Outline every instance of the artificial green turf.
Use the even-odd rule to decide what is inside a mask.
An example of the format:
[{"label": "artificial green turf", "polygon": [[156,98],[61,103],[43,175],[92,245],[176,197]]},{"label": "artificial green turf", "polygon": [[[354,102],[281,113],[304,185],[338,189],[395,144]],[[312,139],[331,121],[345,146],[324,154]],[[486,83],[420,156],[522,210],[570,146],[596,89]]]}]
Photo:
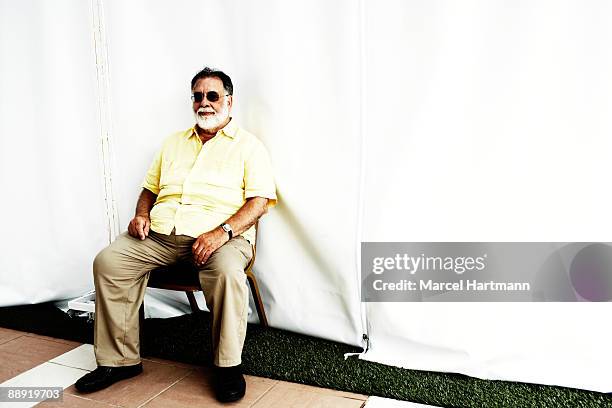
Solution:
[{"label": "artificial green turf", "polygon": [[[462,375],[401,369],[358,359],[354,357],[344,360],[344,354],[361,351],[356,347],[271,328],[263,328],[257,325],[249,325],[243,356],[243,370],[248,374],[353,392],[446,407],[516,407],[612,407],[612,397],[605,394],[574,389],[512,382],[483,380]],[[167,319],[146,319],[142,351],[146,355],[205,365],[210,364],[210,333],[208,312]],[[71,319],[57,309],[51,310],[48,305],[12,308],[0,308],[0,326],[86,342],[92,342],[92,326],[80,320]]]}]

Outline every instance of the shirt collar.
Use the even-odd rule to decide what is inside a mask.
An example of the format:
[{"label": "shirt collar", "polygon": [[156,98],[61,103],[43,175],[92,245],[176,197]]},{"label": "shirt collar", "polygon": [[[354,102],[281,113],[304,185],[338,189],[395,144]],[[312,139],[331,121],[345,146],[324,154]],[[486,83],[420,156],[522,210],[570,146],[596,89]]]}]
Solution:
[{"label": "shirt collar", "polygon": [[[218,131],[217,134],[223,134],[233,139],[235,138],[238,131],[238,126],[233,119],[234,118],[230,118],[230,122],[223,128]],[[191,133],[189,137],[193,136],[197,136],[197,133],[194,126],[190,129]]]},{"label": "shirt collar", "polygon": [[228,124],[222,129],[219,131],[221,132],[227,136],[233,139],[235,138],[238,131],[238,127],[232,117],[230,120]]}]

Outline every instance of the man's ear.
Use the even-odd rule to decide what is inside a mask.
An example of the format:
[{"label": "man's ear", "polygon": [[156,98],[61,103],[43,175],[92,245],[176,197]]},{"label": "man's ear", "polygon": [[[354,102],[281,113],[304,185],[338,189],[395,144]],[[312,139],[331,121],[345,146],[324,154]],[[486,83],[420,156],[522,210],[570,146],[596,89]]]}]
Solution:
[{"label": "man's ear", "polygon": [[228,107],[230,111],[233,105],[233,95],[228,95]]}]

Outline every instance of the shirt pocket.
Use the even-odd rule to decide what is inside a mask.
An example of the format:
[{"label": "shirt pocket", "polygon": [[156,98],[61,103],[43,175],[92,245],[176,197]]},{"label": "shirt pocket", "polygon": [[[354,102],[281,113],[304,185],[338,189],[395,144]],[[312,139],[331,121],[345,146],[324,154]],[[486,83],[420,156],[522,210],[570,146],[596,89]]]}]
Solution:
[{"label": "shirt pocket", "polygon": [[203,174],[203,182],[214,186],[235,189],[244,189],[244,166],[243,162],[211,160],[206,163],[205,170]]},{"label": "shirt pocket", "polygon": [[187,163],[183,163],[176,161],[170,161],[163,166],[160,179],[160,187],[182,186],[185,180],[189,173],[189,167]]}]

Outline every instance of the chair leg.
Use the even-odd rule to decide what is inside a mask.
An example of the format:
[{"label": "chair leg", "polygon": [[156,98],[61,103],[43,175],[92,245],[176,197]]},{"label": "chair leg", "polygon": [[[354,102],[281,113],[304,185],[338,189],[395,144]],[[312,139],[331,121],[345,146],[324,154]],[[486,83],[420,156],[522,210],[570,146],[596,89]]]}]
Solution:
[{"label": "chair leg", "polygon": [[143,344],[144,336],[145,317],[144,310],[145,306],[144,303],[144,299],[139,309],[139,345],[140,355],[142,358],[145,354]]},{"label": "chair leg", "polygon": [[193,313],[196,313],[201,311],[201,310],[198,305],[193,292],[191,291],[185,291],[187,297],[191,308]]},{"label": "chair leg", "polygon": [[260,321],[260,325],[267,327],[268,323],[267,318],[263,304],[260,294],[256,279],[250,270],[246,274],[255,303],[257,313]]}]

